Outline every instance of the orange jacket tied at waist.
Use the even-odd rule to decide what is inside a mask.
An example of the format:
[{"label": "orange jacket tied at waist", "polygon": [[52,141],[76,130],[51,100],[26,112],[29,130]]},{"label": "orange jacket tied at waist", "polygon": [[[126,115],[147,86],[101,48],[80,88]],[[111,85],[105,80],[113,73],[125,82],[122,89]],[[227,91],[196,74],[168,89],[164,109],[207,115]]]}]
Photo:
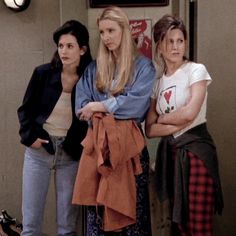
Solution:
[{"label": "orange jacket tied at waist", "polygon": [[112,115],[104,115],[100,113],[95,113],[92,119],[92,127],[89,128],[86,136],[82,143],[84,147],[80,162],[75,184],[73,198],[73,203],[83,205],[92,205],[96,206],[100,205],[104,206],[104,212],[102,217],[103,223],[102,227],[104,231],[115,231],[127,226],[136,222],[136,188],[135,175],[142,174],[142,169],[140,161],[140,154],[145,145],[145,141],[142,133],[134,121],[130,120],[115,120]]}]

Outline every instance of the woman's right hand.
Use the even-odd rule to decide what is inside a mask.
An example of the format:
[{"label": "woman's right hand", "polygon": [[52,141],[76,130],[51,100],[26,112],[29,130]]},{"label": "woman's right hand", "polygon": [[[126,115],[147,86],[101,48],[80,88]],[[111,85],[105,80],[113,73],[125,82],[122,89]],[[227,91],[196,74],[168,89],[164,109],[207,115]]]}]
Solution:
[{"label": "woman's right hand", "polygon": [[49,143],[49,141],[47,140],[42,139],[38,138],[37,138],[35,142],[29,147],[37,149],[41,148],[43,143]]}]

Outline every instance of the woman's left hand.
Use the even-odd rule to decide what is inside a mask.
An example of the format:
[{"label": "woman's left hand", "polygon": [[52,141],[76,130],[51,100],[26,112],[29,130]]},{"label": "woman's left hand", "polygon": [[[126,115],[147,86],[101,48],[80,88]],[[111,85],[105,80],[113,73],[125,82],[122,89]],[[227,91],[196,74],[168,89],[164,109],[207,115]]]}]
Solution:
[{"label": "woman's left hand", "polygon": [[82,120],[89,121],[94,113],[97,112],[107,112],[107,111],[104,106],[101,102],[89,102],[89,103],[79,110],[78,115],[80,120]]},{"label": "woman's left hand", "polygon": [[94,112],[93,112],[92,108],[92,104],[91,104],[93,102],[88,103],[87,105],[80,109],[78,113],[79,117],[80,120],[84,120],[86,121],[90,120]]}]

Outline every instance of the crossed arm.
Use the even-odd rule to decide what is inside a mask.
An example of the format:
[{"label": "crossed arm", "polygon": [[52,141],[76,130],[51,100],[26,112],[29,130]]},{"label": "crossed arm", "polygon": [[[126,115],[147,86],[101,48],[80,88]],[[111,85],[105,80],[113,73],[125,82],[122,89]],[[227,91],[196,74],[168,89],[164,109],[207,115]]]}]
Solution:
[{"label": "crossed arm", "polygon": [[156,111],[156,100],[151,98],[151,103],[147,117],[145,123],[145,132],[147,137],[150,138],[165,136],[170,135],[184,128],[190,124],[194,120],[198,114],[200,110],[206,94],[207,81],[200,81],[195,83],[190,87],[190,91],[191,97],[186,105],[170,113],[164,114],[159,116]]}]

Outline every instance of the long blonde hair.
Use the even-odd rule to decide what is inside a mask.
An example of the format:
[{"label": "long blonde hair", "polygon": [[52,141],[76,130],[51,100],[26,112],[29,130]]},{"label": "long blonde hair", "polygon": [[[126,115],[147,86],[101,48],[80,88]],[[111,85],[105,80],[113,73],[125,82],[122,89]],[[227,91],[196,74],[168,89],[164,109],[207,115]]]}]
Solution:
[{"label": "long blonde hair", "polygon": [[[104,9],[101,15],[97,21],[98,26],[101,20],[109,20],[114,21],[118,23],[122,30],[122,36],[120,48],[119,60],[118,65],[112,52],[108,50],[104,44],[101,39],[99,45],[97,59],[97,75],[96,86],[99,91],[103,92],[107,90],[113,95],[119,94],[123,91],[125,86],[131,79],[133,69],[133,65],[134,59],[137,54],[137,49],[131,34],[128,16],[118,7],[112,6]],[[116,82],[115,87],[112,87],[112,81],[114,78],[116,72]]]}]

